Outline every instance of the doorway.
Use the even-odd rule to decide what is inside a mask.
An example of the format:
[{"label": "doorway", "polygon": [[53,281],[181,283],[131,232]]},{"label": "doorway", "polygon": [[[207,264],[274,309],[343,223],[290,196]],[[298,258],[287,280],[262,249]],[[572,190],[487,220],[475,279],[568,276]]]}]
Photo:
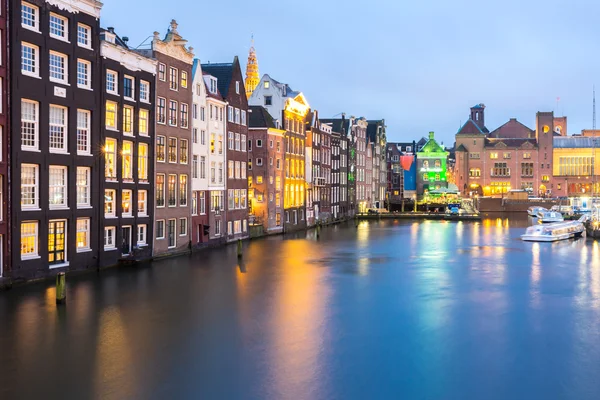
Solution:
[{"label": "doorway", "polygon": [[54,221],[49,221],[48,240],[48,248],[49,258],[48,260],[50,265],[55,264],[61,264],[66,262],[66,245],[65,241],[66,225],[66,221],[62,220],[56,220]]},{"label": "doorway", "polygon": [[131,252],[131,237],[132,227],[130,226],[123,226],[122,229],[122,253],[125,257],[125,255],[129,255]]}]

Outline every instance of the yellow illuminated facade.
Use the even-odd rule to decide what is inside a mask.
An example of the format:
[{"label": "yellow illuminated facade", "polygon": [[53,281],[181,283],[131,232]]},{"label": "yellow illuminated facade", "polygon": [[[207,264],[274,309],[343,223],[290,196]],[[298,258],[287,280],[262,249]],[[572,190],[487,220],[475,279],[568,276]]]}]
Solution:
[{"label": "yellow illuminated facade", "polygon": [[286,133],[284,138],[285,160],[284,191],[284,200],[285,222],[294,225],[305,224],[306,217],[305,212],[305,193],[306,189],[305,166],[306,120],[310,108],[304,96],[300,93],[294,98],[288,98],[284,108],[284,124]]},{"label": "yellow illuminated facade", "polygon": [[260,81],[259,74],[259,70],[258,63],[254,46],[254,41],[252,38],[252,43],[249,52],[247,64],[246,69],[245,86],[247,98],[250,98],[253,92],[258,85]]},{"label": "yellow illuminated facade", "polygon": [[591,147],[575,147],[571,148],[564,147],[560,148],[555,148],[553,152],[553,175],[558,191],[561,195],[574,196],[588,196],[593,193],[596,194],[600,193],[600,184],[597,177],[600,176],[599,166],[600,158],[600,152]]}]

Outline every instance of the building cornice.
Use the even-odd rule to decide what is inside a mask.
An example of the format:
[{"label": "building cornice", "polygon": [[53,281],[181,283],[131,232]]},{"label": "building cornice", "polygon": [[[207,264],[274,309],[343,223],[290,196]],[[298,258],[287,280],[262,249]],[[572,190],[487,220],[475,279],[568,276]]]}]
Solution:
[{"label": "building cornice", "polygon": [[92,0],[46,0],[46,3],[55,6],[61,10],[64,10],[71,13],[79,13],[81,12],[92,16],[99,20],[100,17],[101,9],[103,5],[100,1]]},{"label": "building cornice", "polygon": [[147,72],[156,75],[157,61],[143,56],[135,52],[133,52],[115,44],[104,41],[101,42],[101,56],[105,58],[113,60],[119,63],[126,68],[134,72],[141,71]]}]

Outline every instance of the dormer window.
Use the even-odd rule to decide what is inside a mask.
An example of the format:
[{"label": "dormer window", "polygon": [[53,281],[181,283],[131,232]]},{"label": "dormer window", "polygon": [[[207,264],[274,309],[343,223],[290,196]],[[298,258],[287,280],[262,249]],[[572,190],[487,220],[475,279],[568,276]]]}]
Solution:
[{"label": "dormer window", "polygon": [[240,92],[240,82],[238,81],[236,81],[236,94],[239,94]]},{"label": "dormer window", "polygon": [[270,88],[270,81],[265,81],[264,84],[264,88],[266,89]]},{"label": "dormer window", "polygon": [[217,79],[211,77],[210,80],[210,92],[214,94],[218,93],[217,92]]}]

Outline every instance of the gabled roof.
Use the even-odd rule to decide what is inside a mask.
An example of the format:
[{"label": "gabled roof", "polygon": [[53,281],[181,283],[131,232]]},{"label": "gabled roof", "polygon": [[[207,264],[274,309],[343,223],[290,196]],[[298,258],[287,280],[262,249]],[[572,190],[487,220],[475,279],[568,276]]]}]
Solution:
[{"label": "gabled roof", "polygon": [[294,98],[300,94],[300,92],[292,90],[290,86],[286,83],[282,83],[274,79],[267,74],[264,75],[269,77],[269,79],[274,86],[281,92],[283,97],[290,97]]},{"label": "gabled roof", "polygon": [[200,60],[196,58],[193,63],[192,70],[192,80],[194,76],[195,77],[197,70],[200,66]]},{"label": "gabled roof", "polygon": [[260,106],[249,106],[249,115],[248,126],[251,128],[276,128],[275,122],[269,113],[264,107]]},{"label": "gabled roof", "polygon": [[433,153],[446,152],[445,148],[442,146],[434,139],[433,134],[429,134],[431,135],[429,140],[425,143],[419,152],[420,153],[425,152],[429,153]]},{"label": "gabled roof", "polygon": [[487,137],[494,138],[518,138],[522,139],[535,138],[535,131],[529,128],[520,122],[515,118],[511,118],[510,120],[501,126],[490,133]]},{"label": "gabled roof", "polygon": [[484,127],[483,129],[478,126],[472,119],[468,119],[459,130],[456,134],[484,134],[488,132],[487,128]]},{"label": "gabled roof", "polygon": [[534,138],[487,138],[485,146],[487,148],[500,148],[504,147],[511,148],[530,147],[534,147],[538,144]]},{"label": "gabled roof", "polygon": [[331,124],[332,128],[332,131],[336,132],[341,133],[349,134],[349,119],[320,119],[320,122],[326,124]]},{"label": "gabled roof", "polygon": [[200,64],[203,71],[217,78],[217,85],[218,89],[222,96],[226,97],[229,92],[229,86],[232,80],[234,64],[232,63],[210,63],[206,64]]},{"label": "gabled roof", "polygon": [[462,144],[460,144],[456,149],[455,151],[458,152],[468,152],[468,149]]}]

